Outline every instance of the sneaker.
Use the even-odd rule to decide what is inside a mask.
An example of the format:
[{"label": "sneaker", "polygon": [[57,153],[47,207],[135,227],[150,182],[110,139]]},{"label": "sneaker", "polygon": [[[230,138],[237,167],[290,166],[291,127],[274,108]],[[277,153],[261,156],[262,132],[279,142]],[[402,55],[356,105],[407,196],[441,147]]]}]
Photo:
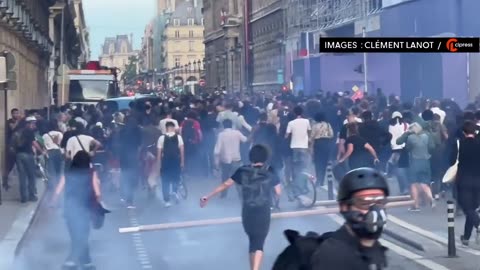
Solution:
[{"label": "sneaker", "polygon": [[67,261],[62,265],[62,269],[68,270],[73,269],[77,269],[77,267],[76,263],[75,263],[72,261]]},{"label": "sneaker", "polygon": [[172,206],[173,205],[169,202],[165,202],[165,207],[168,208]]},{"label": "sneaker", "polygon": [[85,270],[96,270],[96,267],[91,263],[86,264],[82,265],[82,268],[80,269]]},{"label": "sneaker", "polygon": [[130,204],[127,206],[127,209],[135,209],[136,207],[134,205]]},{"label": "sneaker", "polygon": [[463,246],[468,246],[469,244],[469,240],[465,239],[463,235],[461,235],[460,238],[461,242]]},{"label": "sneaker", "polygon": [[475,239],[475,243],[478,245],[480,245],[480,229],[478,228],[476,228],[475,231],[476,232]]},{"label": "sneaker", "polygon": [[434,197],[435,200],[440,200],[440,194],[436,194]]},{"label": "sneaker", "polygon": [[413,212],[420,212],[420,208],[416,207],[410,207],[408,210],[408,211]]}]

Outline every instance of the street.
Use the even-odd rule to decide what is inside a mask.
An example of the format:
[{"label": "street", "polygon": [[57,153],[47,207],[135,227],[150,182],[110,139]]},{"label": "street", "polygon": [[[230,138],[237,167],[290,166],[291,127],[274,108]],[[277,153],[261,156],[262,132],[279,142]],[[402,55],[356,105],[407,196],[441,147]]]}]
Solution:
[{"label": "street", "polygon": [[[217,184],[212,180],[190,180],[188,184],[190,195],[188,200],[170,208],[164,208],[160,202],[148,202],[144,193],[140,191],[136,209],[128,210],[121,205],[116,195],[109,194],[105,199],[106,203],[114,212],[107,217],[105,226],[102,230],[93,232],[91,236],[91,251],[94,263],[100,270],[129,269],[155,269],[170,270],[205,269],[218,270],[228,268],[232,270],[242,270],[248,268],[247,239],[240,224],[233,224],[129,234],[120,234],[117,228],[150,224],[239,216],[238,194],[232,189],[227,199],[213,199],[205,210],[198,207],[198,198]],[[59,210],[43,208],[41,214],[27,237],[26,244],[16,260],[16,270],[53,269],[60,269],[69,249],[69,242],[65,227]],[[422,253],[386,237],[384,243],[389,249],[389,269],[471,269],[477,260],[473,254],[458,251],[461,259],[445,259],[446,248],[427,239],[389,223],[389,229],[399,231],[403,236],[423,244],[427,252]],[[315,216],[286,219],[277,219],[272,221],[271,230],[266,242],[264,268],[269,270],[277,255],[286,247],[287,242],[283,235],[284,229],[295,229],[304,233],[308,231],[325,232],[336,229],[341,219],[335,215],[329,216]],[[406,212],[404,209],[395,209],[396,216]]]}]

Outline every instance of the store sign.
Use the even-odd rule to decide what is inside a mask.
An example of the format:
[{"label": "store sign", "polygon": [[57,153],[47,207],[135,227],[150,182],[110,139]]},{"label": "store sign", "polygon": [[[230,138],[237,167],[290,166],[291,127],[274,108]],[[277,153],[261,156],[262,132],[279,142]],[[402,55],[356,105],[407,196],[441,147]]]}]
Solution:
[{"label": "store sign", "polygon": [[401,4],[408,2],[414,1],[412,0],[383,0],[382,3],[382,7],[385,8]]}]

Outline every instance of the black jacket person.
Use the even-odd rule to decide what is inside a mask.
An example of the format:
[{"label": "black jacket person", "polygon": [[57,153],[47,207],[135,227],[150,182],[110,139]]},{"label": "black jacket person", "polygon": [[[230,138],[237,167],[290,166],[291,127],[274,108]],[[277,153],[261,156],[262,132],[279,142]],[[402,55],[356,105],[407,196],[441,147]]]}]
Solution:
[{"label": "black jacket person", "polygon": [[301,237],[296,231],[287,230],[285,234],[290,244],[279,256],[274,265],[273,270],[301,269],[318,270],[368,270],[375,269],[380,270],[386,268],[386,258],[385,253],[387,249],[380,244],[378,240],[381,235],[386,219],[384,208],[389,191],[386,180],[382,174],[371,168],[359,168],[346,174],[340,184],[337,199],[339,203],[340,212],[346,221],[344,225],[336,231],[319,236],[311,233]]}]

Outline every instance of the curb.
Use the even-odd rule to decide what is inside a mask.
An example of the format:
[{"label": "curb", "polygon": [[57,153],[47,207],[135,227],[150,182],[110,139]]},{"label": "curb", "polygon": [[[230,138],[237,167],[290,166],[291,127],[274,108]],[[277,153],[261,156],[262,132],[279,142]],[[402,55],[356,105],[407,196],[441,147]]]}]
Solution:
[{"label": "curb", "polygon": [[0,269],[12,269],[14,265],[16,257],[18,256],[29,233],[33,225],[38,218],[38,212],[41,211],[41,208],[45,203],[47,196],[47,190],[43,187],[40,193],[40,197],[37,203],[31,207],[27,207],[19,211],[16,219],[13,223],[10,229],[5,236],[0,245],[0,253],[2,254],[2,258],[0,260]]},{"label": "curb", "polygon": [[45,198],[49,197],[47,195],[49,192],[45,189],[35,208],[33,212],[30,216],[30,219],[26,228],[22,236],[16,245],[14,252],[14,257],[16,258],[19,254],[28,235],[33,225],[37,219],[38,218],[38,214],[40,210],[45,203],[47,199]]}]

